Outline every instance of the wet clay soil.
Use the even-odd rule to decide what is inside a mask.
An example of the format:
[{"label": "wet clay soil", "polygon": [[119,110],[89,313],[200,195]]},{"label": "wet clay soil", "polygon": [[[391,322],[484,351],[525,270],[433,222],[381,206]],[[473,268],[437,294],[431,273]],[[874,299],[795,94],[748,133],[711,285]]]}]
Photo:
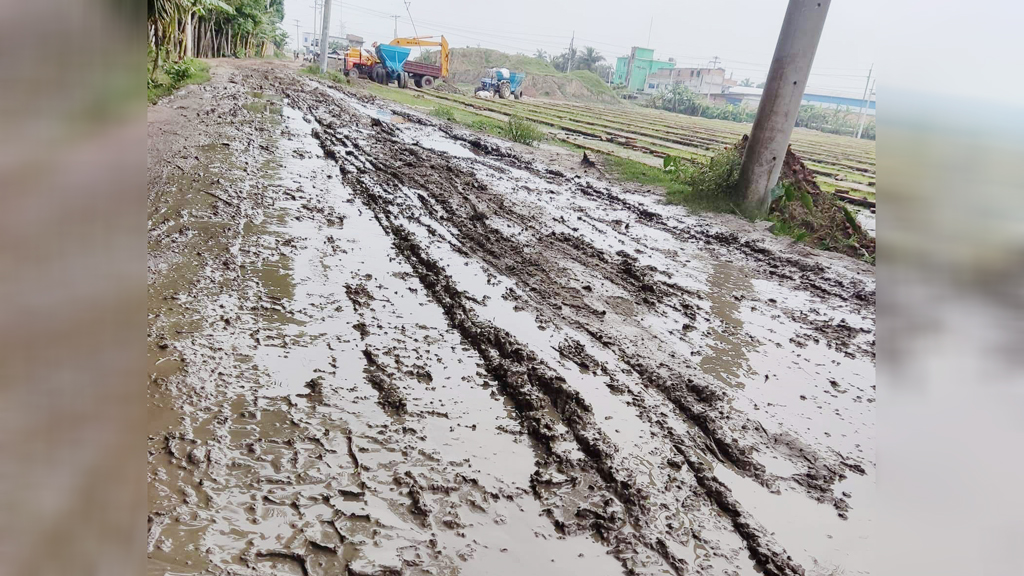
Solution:
[{"label": "wet clay soil", "polygon": [[360,93],[299,75],[289,63],[217,61],[210,84],[189,88],[149,109],[149,574],[419,574],[869,574],[874,484],[874,274],[871,267],[841,256],[816,253],[729,217],[692,215],[644,189],[610,184],[568,152],[550,148],[530,149],[485,137]]}]

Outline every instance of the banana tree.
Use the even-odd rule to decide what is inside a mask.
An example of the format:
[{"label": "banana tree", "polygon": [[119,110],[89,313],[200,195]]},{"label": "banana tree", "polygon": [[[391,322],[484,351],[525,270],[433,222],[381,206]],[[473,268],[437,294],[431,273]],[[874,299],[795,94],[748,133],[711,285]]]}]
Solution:
[{"label": "banana tree", "polygon": [[195,36],[193,28],[194,18],[202,17],[215,11],[219,11],[228,14],[234,14],[234,8],[221,0],[183,0],[182,7],[185,12],[184,46],[183,47],[184,57],[191,58],[195,56],[194,41]]}]

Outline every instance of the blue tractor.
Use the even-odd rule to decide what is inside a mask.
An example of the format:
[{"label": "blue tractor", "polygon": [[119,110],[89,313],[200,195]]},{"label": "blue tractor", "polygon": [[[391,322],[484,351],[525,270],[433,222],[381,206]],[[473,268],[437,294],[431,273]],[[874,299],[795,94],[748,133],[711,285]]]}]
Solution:
[{"label": "blue tractor", "polygon": [[375,48],[375,55],[379,61],[372,66],[369,76],[371,80],[380,84],[387,85],[393,82],[397,82],[399,88],[403,89],[407,87],[409,76],[403,69],[403,65],[411,53],[411,49],[407,47],[384,44],[377,44]]},{"label": "blue tractor", "polygon": [[488,92],[493,96],[497,96],[503,99],[507,99],[514,96],[517,100],[522,98],[522,85],[526,75],[523,73],[509,72],[509,70],[504,68],[490,69],[490,76],[481,79],[481,83],[476,92],[482,91]]}]

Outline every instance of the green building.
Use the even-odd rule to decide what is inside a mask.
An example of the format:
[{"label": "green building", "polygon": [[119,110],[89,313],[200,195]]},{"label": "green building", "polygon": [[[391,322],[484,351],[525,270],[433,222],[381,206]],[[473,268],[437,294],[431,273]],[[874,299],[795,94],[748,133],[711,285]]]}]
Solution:
[{"label": "green building", "polygon": [[630,55],[617,58],[613,83],[620,85],[625,85],[632,91],[642,91],[645,86],[648,74],[664,68],[675,68],[675,62],[671,60],[667,61],[654,60],[654,49],[636,47],[632,47]]}]

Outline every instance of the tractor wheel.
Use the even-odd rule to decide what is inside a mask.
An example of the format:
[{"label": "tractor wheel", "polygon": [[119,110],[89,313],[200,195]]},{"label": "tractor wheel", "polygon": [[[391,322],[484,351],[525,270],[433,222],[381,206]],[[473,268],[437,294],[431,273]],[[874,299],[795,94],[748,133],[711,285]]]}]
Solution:
[{"label": "tractor wheel", "polygon": [[510,85],[506,82],[502,82],[499,87],[499,97],[502,99],[507,99],[510,97],[511,93]]},{"label": "tractor wheel", "polygon": [[360,75],[358,70],[354,67],[350,69],[349,70],[346,74],[349,79],[353,81],[359,79]]},{"label": "tractor wheel", "polygon": [[428,89],[434,86],[434,78],[429,76],[424,76],[422,79],[422,87]]},{"label": "tractor wheel", "polygon": [[416,88],[423,88],[423,77],[421,76],[415,76],[413,79],[414,84]]},{"label": "tractor wheel", "polygon": [[522,89],[520,87],[514,94],[515,99],[517,100],[521,100],[523,95],[522,93]]},{"label": "tractor wheel", "polygon": [[400,73],[397,83],[400,89],[406,89],[408,84],[408,74],[404,71]]},{"label": "tractor wheel", "polygon": [[377,83],[382,85],[387,83],[387,77],[386,72],[383,66],[379,64],[375,64],[371,70],[371,80]]}]

